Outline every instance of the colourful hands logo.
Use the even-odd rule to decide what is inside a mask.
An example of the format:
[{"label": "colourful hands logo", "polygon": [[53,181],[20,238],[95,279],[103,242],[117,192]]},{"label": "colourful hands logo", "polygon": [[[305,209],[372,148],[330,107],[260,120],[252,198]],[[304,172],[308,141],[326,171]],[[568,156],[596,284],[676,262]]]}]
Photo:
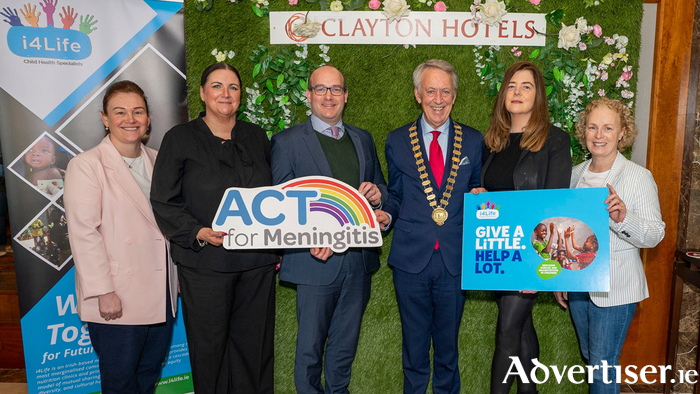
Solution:
[{"label": "colourful hands logo", "polygon": [[495,219],[499,217],[500,206],[496,206],[495,203],[491,202],[488,199],[487,202],[477,206],[476,215],[477,219]]},{"label": "colourful hands logo", "polygon": [[37,10],[37,6],[30,3],[26,4],[19,10],[28,26],[23,25],[17,10],[10,7],[3,8],[0,14],[10,26],[7,36],[8,47],[15,55],[23,57],[46,58],[74,60],[86,59],[92,52],[91,42],[88,35],[98,28],[93,26],[98,22],[93,15],[80,16],[78,30],[71,30],[78,16],[74,8],[64,6],[59,14],[61,20],[62,28],[56,28],[54,22],[54,15],[59,0],[45,0],[39,3],[46,21],[46,27],[39,27],[40,19],[42,12]]}]

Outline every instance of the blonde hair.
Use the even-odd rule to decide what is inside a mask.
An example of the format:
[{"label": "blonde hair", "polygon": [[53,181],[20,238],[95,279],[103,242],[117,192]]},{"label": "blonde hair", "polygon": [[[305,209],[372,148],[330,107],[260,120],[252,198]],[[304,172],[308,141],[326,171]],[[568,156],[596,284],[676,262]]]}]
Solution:
[{"label": "blonde hair", "polygon": [[530,119],[525,127],[520,144],[520,149],[538,152],[545,144],[549,128],[549,112],[543,75],[537,66],[530,62],[520,61],[509,67],[505,74],[493,108],[490,125],[485,136],[486,147],[493,152],[499,152],[506,148],[509,143],[509,138],[511,123],[511,115],[506,108],[505,104],[508,87],[513,76],[517,71],[527,70],[532,73],[536,92]]},{"label": "blonde hair", "polygon": [[603,97],[599,99],[591,101],[583,111],[578,116],[575,132],[575,136],[581,145],[585,148],[586,144],[585,133],[589,115],[596,108],[603,106],[612,110],[617,113],[620,119],[621,126],[624,131],[622,139],[618,142],[617,147],[618,151],[622,152],[628,147],[632,145],[638,133],[638,127],[629,107],[620,101]]}]

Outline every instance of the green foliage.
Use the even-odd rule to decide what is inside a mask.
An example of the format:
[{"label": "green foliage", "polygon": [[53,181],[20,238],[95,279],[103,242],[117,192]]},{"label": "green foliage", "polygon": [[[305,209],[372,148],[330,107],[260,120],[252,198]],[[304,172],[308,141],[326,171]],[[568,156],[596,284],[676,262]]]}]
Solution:
[{"label": "green foliage", "polygon": [[[307,80],[311,71],[320,65],[309,61],[299,52],[288,48],[278,48],[277,53],[271,53],[264,45],[258,45],[257,49],[252,50],[253,55],[248,58],[255,63],[252,73],[255,83],[253,88],[248,88],[251,95],[247,101],[247,108],[240,113],[239,118],[259,125],[265,129],[269,136],[296,123],[298,118],[307,108],[305,95],[308,85]],[[258,89],[262,88],[262,92]]]},{"label": "green foliage", "polygon": [[213,2],[213,0],[194,0],[196,4],[196,7],[198,11],[208,11],[212,8]]},{"label": "green foliage", "polygon": [[[432,58],[446,59],[454,66],[459,76],[459,89],[452,113],[453,119],[483,131],[487,129],[495,97],[487,94],[497,88],[502,74],[482,82],[481,71],[475,68],[477,53],[482,57],[485,47],[475,53],[474,47],[436,45],[405,49],[401,46],[385,45],[332,45],[328,53],[333,62],[345,75],[349,96],[343,117],[344,121],[372,132],[385,175],[384,143],[389,132],[416,119],[421,110],[413,95],[412,72],[419,63]],[[261,62],[265,54],[254,55],[262,44],[273,59],[300,49],[292,45],[269,45],[269,26],[266,18],[257,17],[249,8],[253,2],[246,0],[237,3],[215,0],[210,12],[198,12],[193,1],[185,1],[187,76],[190,116],[195,117],[204,108],[199,96],[199,78],[203,70],[215,61],[211,53],[213,48],[233,49],[237,55],[228,61],[241,72],[242,86],[253,89],[254,83],[266,78],[259,91],[269,90],[267,80],[278,92],[277,81],[281,72],[268,69],[263,73],[259,62],[248,58],[255,55]],[[353,367],[350,391],[357,394],[400,393],[403,382],[401,366],[401,328],[390,269],[385,265],[391,244],[390,235],[385,238],[382,255],[383,265],[373,277],[372,295],[364,317],[358,352]],[[460,333],[460,369],[463,393],[488,393],[497,309],[491,292],[469,291]],[[607,0],[599,6],[587,8],[581,0],[543,0],[537,7],[524,0],[509,0],[510,12],[551,13],[559,9],[563,10],[560,21],[570,26],[580,16],[586,17],[589,25],[600,24],[604,35],[620,34],[630,38],[627,45],[628,63],[637,66],[639,54],[642,0]],[[541,293],[535,305],[533,316],[541,347],[540,361],[547,365],[569,366],[582,363],[569,314],[558,306],[550,293]],[[293,370],[296,337],[295,290],[282,284],[278,287],[275,353],[275,393],[294,393]],[[493,73],[501,73],[516,61],[530,59],[543,69],[547,67],[541,53],[557,51],[557,36],[547,37],[547,47],[519,49],[524,53],[516,58],[509,46],[494,50]],[[539,388],[541,394],[585,394],[587,385],[556,384],[550,376],[550,381]],[[297,11],[318,10],[317,5],[301,1],[294,7],[283,0],[270,5],[272,11]],[[446,0],[449,12],[469,12],[470,1]],[[309,45],[308,64],[321,63],[323,51],[317,46]],[[554,68],[566,72],[567,54],[562,55],[563,66],[552,64],[549,74],[554,81]],[[304,121],[306,106],[300,105],[294,123]],[[547,34],[556,34],[561,26],[549,24]],[[595,52],[608,45],[601,44],[590,50],[597,60],[601,55]],[[635,71],[628,90],[635,91],[637,75]],[[241,111],[250,95],[243,93]],[[549,96],[560,94],[550,85]],[[613,84],[617,76],[610,75]]]}]

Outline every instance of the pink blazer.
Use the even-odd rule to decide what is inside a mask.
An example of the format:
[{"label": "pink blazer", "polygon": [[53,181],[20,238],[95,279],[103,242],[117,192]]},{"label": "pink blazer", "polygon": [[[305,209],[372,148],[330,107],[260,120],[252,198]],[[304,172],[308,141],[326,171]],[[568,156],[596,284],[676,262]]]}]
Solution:
[{"label": "pink blazer", "polygon": [[[139,325],[160,323],[166,320],[166,291],[170,291],[171,304],[167,309],[175,316],[177,301],[177,276],[176,269],[169,255],[169,242],[158,228],[149,202],[130,172],[120,154],[107,136],[96,147],[78,155],[69,162],[65,176],[64,199],[70,243],[75,265],[77,304],[80,319],[89,322],[106,323],[99,313],[97,296],[115,291],[122,301],[123,318],[109,321],[110,324]],[[141,145],[146,168],[152,173],[157,151]]]}]

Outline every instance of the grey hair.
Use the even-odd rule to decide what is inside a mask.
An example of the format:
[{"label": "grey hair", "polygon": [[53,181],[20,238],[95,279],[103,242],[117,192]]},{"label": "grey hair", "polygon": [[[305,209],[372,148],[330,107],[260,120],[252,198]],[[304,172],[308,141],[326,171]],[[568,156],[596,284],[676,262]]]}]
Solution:
[{"label": "grey hair", "polygon": [[431,59],[417,66],[413,73],[413,83],[415,88],[419,90],[422,79],[424,71],[429,68],[436,68],[441,70],[449,74],[452,78],[454,91],[457,92],[458,82],[458,76],[455,69],[451,64],[446,61],[439,59]]}]

